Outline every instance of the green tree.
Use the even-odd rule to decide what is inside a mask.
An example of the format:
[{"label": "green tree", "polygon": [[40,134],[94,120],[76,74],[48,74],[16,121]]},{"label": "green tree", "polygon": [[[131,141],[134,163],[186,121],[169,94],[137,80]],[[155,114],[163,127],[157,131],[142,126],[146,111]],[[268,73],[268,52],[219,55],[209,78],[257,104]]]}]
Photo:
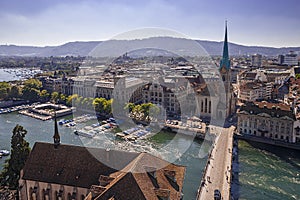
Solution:
[{"label": "green tree", "polygon": [[105,110],[106,103],[106,99],[104,98],[95,98],[93,102],[93,105],[95,109],[95,111],[99,113],[100,115],[101,113],[104,114]]},{"label": "green tree", "polygon": [[47,90],[42,90],[39,95],[42,102],[43,101],[44,102],[49,100],[49,97],[50,95]]},{"label": "green tree", "polygon": [[21,97],[21,90],[19,86],[15,85],[13,85],[10,90],[9,94],[9,98],[17,98]]},{"label": "green tree", "polygon": [[112,109],[113,99],[108,99],[110,100],[106,100],[104,107],[104,110],[107,115],[111,115],[112,113]]},{"label": "green tree", "polygon": [[13,134],[11,140],[11,154],[10,158],[5,161],[5,165],[3,170],[1,174],[0,175],[0,179],[1,185],[5,185],[12,189],[17,189],[18,187],[18,181],[20,177],[20,172],[24,165],[29,155],[30,151],[29,143],[25,140],[25,135],[26,137],[27,132],[22,126],[18,125],[16,125],[16,126],[13,130]]},{"label": "green tree", "polygon": [[42,84],[41,81],[40,81],[37,79],[32,78],[27,80],[24,82],[24,88],[31,88],[36,89],[38,90],[42,88]]},{"label": "green tree", "polygon": [[132,111],[132,114],[133,118],[141,120],[139,119],[142,119],[142,109],[141,105],[135,105]]},{"label": "green tree", "polygon": [[64,103],[65,105],[66,101],[66,96],[65,95],[61,93],[59,97],[59,101],[60,103]]},{"label": "green tree", "polygon": [[68,96],[66,100],[66,104],[69,106],[72,106],[74,100],[75,102],[78,97],[79,97],[78,94],[74,94],[69,96]]},{"label": "green tree", "polygon": [[93,108],[93,104],[92,104],[94,99],[90,97],[88,98],[84,98],[81,104],[82,106],[83,107],[87,109],[92,109]]},{"label": "green tree", "polygon": [[124,108],[126,111],[127,109],[130,114],[133,110],[135,106],[135,104],[133,103],[127,103],[125,107]]},{"label": "green tree", "polygon": [[8,95],[10,91],[10,84],[6,82],[0,82],[0,99],[7,99],[8,97]]},{"label": "green tree", "polygon": [[58,102],[60,96],[58,92],[52,92],[51,97],[51,101],[56,103],[57,102]]},{"label": "green tree", "polygon": [[40,93],[40,89],[42,88],[42,84],[39,80],[35,79],[29,79],[24,82],[23,93],[23,98],[30,101],[38,101],[40,97],[39,95]]},{"label": "green tree", "polygon": [[79,96],[79,97],[74,100],[76,101],[73,101],[74,105],[80,109],[81,107],[82,109],[82,105],[84,98],[81,96]]}]

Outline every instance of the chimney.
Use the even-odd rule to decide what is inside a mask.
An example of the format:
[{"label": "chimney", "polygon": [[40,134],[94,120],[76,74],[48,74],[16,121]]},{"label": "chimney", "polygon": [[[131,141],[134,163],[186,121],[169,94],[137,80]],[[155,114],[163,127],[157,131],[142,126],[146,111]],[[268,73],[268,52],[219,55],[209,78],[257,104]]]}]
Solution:
[{"label": "chimney", "polygon": [[108,176],[100,175],[99,180],[100,186],[104,187],[108,185],[110,182],[114,180],[114,178]]}]

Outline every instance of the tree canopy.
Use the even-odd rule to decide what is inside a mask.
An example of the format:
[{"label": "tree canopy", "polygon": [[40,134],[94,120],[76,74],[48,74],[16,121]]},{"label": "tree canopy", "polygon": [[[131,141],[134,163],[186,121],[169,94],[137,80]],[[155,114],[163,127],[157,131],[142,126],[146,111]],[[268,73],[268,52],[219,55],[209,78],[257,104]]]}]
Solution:
[{"label": "tree canopy", "polygon": [[29,143],[25,140],[25,135],[26,137],[27,132],[22,126],[18,125],[16,125],[16,126],[13,130],[13,134],[11,138],[11,153],[10,158],[5,161],[5,165],[3,170],[1,174],[0,175],[0,181],[1,185],[5,185],[9,187],[11,189],[17,189],[18,187],[18,181],[20,177],[20,172],[24,165],[29,155],[30,151]]},{"label": "tree canopy", "polygon": [[24,82],[23,93],[23,98],[30,101],[38,101],[40,96],[40,90],[42,87],[42,82],[36,79],[29,79]]},{"label": "tree canopy", "polygon": [[0,82],[0,99],[6,99],[8,97],[10,90],[11,87],[9,83],[5,82]]}]

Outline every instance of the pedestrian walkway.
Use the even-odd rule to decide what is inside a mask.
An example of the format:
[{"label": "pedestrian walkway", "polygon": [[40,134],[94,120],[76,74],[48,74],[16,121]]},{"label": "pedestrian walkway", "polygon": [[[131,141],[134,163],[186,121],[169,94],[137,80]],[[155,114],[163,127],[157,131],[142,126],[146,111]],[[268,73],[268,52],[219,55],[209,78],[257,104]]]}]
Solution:
[{"label": "pedestrian walkway", "polygon": [[203,178],[200,185],[198,192],[197,200],[203,200],[214,199],[214,192],[216,189],[220,191],[222,196],[222,200],[229,200],[230,198],[231,175],[232,159],[233,137],[234,127],[226,128],[215,127],[214,129],[217,131],[217,137],[213,146],[213,148],[208,158],[206,169],[204,172]]}]

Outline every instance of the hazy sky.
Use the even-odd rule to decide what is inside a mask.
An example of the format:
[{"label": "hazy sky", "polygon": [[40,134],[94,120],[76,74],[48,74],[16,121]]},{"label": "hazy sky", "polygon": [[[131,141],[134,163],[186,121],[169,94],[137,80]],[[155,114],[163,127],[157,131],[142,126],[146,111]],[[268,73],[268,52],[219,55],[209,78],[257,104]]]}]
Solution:
[{"label": "hazy sky", "polygon": [[50,45],[58,45],[72,41],[82,41],[105,40],[109,39],[120,33],[144,27],[156,27],[170,29],[184,34],[195,39],[219,41],[223,40],[224,30],[224,21],[228,19],[228,33],[230,42],[247,45],[258,45],[279,47],[286,46],[300,46],[300,0],[295,0],[0,0],[0,44],[33,45],[43,46]]}]

